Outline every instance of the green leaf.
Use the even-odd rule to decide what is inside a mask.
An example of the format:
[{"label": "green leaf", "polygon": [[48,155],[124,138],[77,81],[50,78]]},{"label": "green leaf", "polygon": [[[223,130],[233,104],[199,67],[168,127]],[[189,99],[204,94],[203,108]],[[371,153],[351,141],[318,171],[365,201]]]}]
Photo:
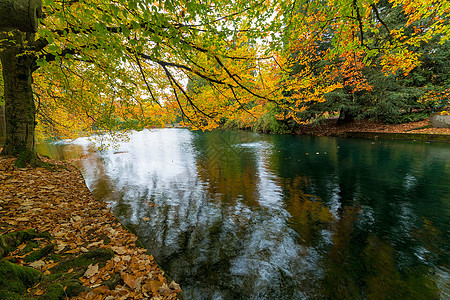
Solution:
[{"label": "green leaf", "polygon": [[60,47],[54,44],[52,44],[48,46],[48,51],[55,53],[60,53],[61,51]]},{"label": "green leaf", "polygon": [[37,59],[36,63],[38,67],[42,67],[48,64],[48,63],[44,58],[41,58]]},{"label": "green leaf", "polygon": [[125,36],[129,36],[130,35],[130,31],[127,27],[127,26],[122,24],[121,26],[121,30],[122,32]]}]

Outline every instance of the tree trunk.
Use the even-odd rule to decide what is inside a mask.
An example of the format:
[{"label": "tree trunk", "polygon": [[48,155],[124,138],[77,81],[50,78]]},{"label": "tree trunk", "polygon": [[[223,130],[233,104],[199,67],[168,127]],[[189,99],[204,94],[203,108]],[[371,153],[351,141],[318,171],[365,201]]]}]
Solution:
[{"label": "tree trunk", "polygon": [[344,95],[342,100],[346,107],[342,107],[340,110],[338,121],[337,120],[337,125],[341,125],[346,124],[353,122],[356,116],[354,111],[350,108],[354,103],[355,102],[354,95],[352,87],[346,84],[347,79],[345,77],[343,80],[343,85],[344,85],[343,89]]},{"label": "tree trunk", "polygon": [[17,163],[21,165],[28,163],[34,164],[37,160],[37,156],[34,149],[35,115],[35,108],[32,87],[32,73],[35,67],[35,56],[24,53],[23,45],[25,40],[32,42],[32,38],[30,34],[26,35],[18,31],[14,31],[13,43],[0,53],[0,57],[3,69],[6,131],[6,139],[2,155],[8,155],[20,157]]},{"label": "tree trunk", "polygon": [[0,105],[0,146],[1,148],[6,138],[6,131],[5,114],[5,107],[4,105]]},{"label": "tree trunk", "polygon": [[355,115],[350,109],[346,108],[341,108],[339,115],[338,122],[337,120],[337,125],[341,125],[350,123],[354,121],[355,119]]},{"label": "tree trunk", "polygon": [[40,18],[42,14],[42,0],[0,0],[0,31],[6,31],[14,29],[18,29],[24,32],[36,32],[38,25],[38,18]]}]

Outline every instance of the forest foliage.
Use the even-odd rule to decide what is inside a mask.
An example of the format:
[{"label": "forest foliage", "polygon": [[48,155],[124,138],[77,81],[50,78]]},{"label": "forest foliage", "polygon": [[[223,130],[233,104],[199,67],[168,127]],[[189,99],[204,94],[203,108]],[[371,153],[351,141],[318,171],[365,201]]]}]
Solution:
[{"label": "forest foliage", "polygon": [[345,122],[358,118],[374,118],[393,123],[407,121],[424,116],[435,106],[444,107],[450,92],[450,51],[449,2],[434,0],[402,0],[224,1],[220,0],[202,1],[139,1],[135,0],[105,1],[65,1],[43,0],[44,14],[32,48],[24,46],[24,53],[34,53],[36,64],[33,85],[36,107],[38,137],[68,137],[100,130],[138,129],[175,123],[205,130],[224,126],[244,128],[281,133],[293,130],[296,126],[325,117],[338,116],[340,121]]}]

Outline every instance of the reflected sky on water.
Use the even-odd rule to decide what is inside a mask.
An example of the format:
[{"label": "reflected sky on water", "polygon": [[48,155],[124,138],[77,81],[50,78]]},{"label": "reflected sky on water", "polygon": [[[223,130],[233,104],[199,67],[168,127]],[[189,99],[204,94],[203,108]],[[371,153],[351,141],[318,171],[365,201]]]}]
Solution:
[{"label": "reflected sky on water", "polygon": [[128,141],[120,143],[118,148],[94,152],[85,138],[69,143],[41,145],[39,151],[58,158],[87,157],[77,162],[90,190],[100,199],[107,202],[123,223],[134,231],[170,276],[180,283],[187,299],[418,299],[445,298],[449,291],[449,268],[450,148],[449,144],[436,144],[290,136],[264,135],[245,132],[192,132],[186,129],[157,129],[131,133]]}]

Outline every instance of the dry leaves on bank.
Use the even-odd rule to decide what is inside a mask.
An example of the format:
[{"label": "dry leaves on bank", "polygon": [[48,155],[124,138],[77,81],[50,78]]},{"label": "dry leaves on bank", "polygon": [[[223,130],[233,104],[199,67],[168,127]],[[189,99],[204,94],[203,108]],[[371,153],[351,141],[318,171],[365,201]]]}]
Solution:
[{"label": "dry leaves on bank", "polygon": [[400,124],[383,124],[379,121],[365,120],[356,120],[352,123],[337,125],[337,118],[324,120],[320,125],[304,125],[299,127],[297,134],[308,134],[322,136],[327,136],[350,132],[366,132],[389,133],[410,133],[433,134],[437,134],[450,135],[450,128],[436,128],[428,127],[430,123],[429,118],[425,120],[415,122]]},{"label": "dry leaves on bank", "polygon": [[[39,270],[48,276],[58,267],[58,262],[54,260],[53,256],[69,261],[101,250],[110,251],[112,257],[103,262],[92,262],[78,278],[88,290],[72,299],[178,299],[181,288],[174,282],[168,282],[163,272],[156,264],[152,256],[147,254],[146,250],[136,246],[136,236],[124,229],[104,203],[97,201],[87,188],[79,171],[72,166],[58,162],[61,166],[55,172],[42,168],[15,168],[13,158],[0,157],[0,235],[32,228],[39,232],[49,232],[53,240],[37,239],[40,249],[48,248],[54,256],[48,255],[30,263],[25,262],[25,255],[21,252],[26,245],[22,244],[6,258],[13,260],[18,264],[29,266]],[[28,290],[33,295],[44,294],[38,285]],[[63,271],[69,274],[75,274],[79,270],[75,267]],[[115,277],[115,285],[111,283]],[[47,161],[55,164],[55,161]]]}]

